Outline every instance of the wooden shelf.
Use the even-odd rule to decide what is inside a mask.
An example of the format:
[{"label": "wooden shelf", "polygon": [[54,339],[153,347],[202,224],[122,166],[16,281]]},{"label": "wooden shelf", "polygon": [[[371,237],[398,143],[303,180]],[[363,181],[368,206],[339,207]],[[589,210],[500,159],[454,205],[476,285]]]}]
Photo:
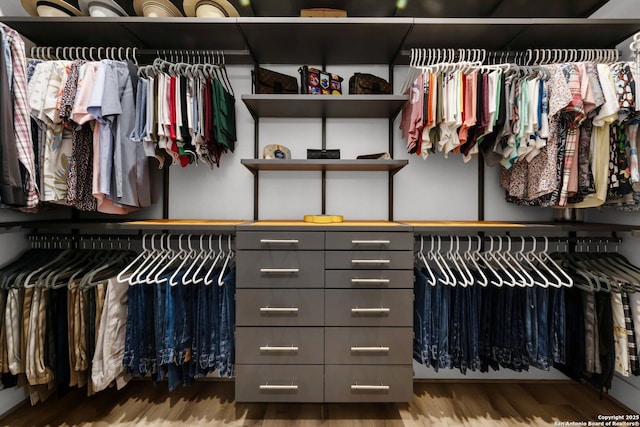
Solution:
[{"label": "wooden shelf", "polygon": [[242,159],[241,163],[255,174],[259,171],[388,171],[396,173],[408,164],[408,160],[354,160],[340,159],[334,160],[312,159]]},{"label": "wooden shelf", "polygon": [[586,223],[574,222],[503,222],[481,221],[412,221],[398,221],[406,225],[412,226],[415,232],[454,232],[467,231],[472,233],[481,232],[512,232],[517,233],[540,232],[601,232],[605,233],[622,232],[631,232],[638,228],[638,226],[618,224]]},{"label": "wooden shelf", "polygon": [[44,46],[92,46],[135,47],[152,50],[173,49],[187,49],[250,50],[252,55],[241,58],[239,63],[318,65],[329,64],[395,64],[399,51],[413,47],[485,48],[491,50],[518,50],[534,48],[611,48],[640,30],[640,19],[532,18],[436,18],[380,17],[317,18],[281,17],[196,18],[155,18],[133,17],[102,18],[86,17],[60,18],[24,17],[0,17],[0,21],[10,26],[37,45]]},{"label": "wooden shelf", "polygon": [[133,221],[121,223],[120,228],[124,229],[176,231],[204,231],[227,232],[234,232],[237,226],[246,222],[245,220],[168,220],[155,220]]},{"label": "wooden shelf", "polygon": [[[408,99],[407,95],[314,95],[302,94],[300,95],[242,95],[242,100],[245,104],[254,118],[265,117],[322,118],[394,118]],[[343,83],[343,90],[348,90],[348,84]]]}]

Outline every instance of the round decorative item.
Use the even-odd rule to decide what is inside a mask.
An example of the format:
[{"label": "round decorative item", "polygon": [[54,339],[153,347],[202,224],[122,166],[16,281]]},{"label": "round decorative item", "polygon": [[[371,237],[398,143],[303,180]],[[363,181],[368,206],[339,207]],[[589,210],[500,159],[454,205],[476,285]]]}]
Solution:
[{"label": "round decorative item", "polygon": [[32,16],[49,17],[60,17],[83,16],[83,12],[79,9],[77,0],[21,0],[22,6],[27,13]]},{"label": "round decorative item", "polygon": [[134,0],[134,10],[138,16],[151,17],[183,17],[182,11],[180,10],[181,4],[181,0]]},{"label": "round decorative item", "polygon": [[186,16],[192,17],[215,18],[236,17],[240,16],[235,7],[227,0],[184,0],[183,5]]},{"label": "round decorative item", "polygon": [[79,7],[84,14],[93,17],[112,17],[131,16],[135,16],[136,14],[131,0],[79,0]]}]

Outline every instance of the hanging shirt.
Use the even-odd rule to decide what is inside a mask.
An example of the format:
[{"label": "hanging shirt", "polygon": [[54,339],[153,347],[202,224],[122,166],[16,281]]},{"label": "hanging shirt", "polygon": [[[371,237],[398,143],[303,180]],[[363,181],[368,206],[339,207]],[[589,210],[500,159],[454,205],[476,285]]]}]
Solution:
[{"label": "hanging shirt", "polygon": [[605,64],[597,64],[596,68],[598,77],[605,101],[593,119],[593,131],[591,140],[592,154],[592,167],[594,183],[596,191],[595,193],[587,195],[583,201],[579,203],[571,205],[567,205],[567,207],[583,208],[601,206],[605,202],[608,188],[609,168],[609,150],[610,126],[618,117],[619,106],[614,83],[609,66]]},{"label": "hanging shirt", "polygon": [[423,105],[424,99],[423,95],[424,79],[424,74],[420,74],[408,90],[409,100],[403,107],[401,122],[400,126],[403,132],[403,137],[407,142],[407,153],[415,153],[417,147],[418,137],[423,126]]},{"label": "hanging shirt", "polygon": [[2,24],[1,28],[4,33],[3,42],[7,67],[11,67],[11,72],[8,76],[13,96],[13,114],[17,156],[24,169],[25,176],[26,208],[35,208],[39,201],[39,193],[36,178],[35,156],[32,139],[30,120],[30,109],[28,99],[28,86],[27,82],[25,48],[23,40],[16,31]]}]

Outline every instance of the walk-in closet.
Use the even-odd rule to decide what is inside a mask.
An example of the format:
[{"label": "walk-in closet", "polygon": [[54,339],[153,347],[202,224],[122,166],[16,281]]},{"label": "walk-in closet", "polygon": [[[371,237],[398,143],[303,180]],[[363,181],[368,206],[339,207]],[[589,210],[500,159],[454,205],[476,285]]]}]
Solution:
[{"label": "walk-in closet", "polygon": [[172,425],[493,426],[640,425],[640,173],[637,150],[640,119],[640,9],[634,0],[533,1],[313,0],[9,0],[0,5],[0,169],[0,426]]}]

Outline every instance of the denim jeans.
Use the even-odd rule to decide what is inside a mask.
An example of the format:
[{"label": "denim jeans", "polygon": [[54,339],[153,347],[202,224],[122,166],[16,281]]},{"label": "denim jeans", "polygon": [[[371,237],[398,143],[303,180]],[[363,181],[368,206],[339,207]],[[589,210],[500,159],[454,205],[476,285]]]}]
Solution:
[{"label": "denim jeans", "polygon": [[[219,364],[220,350],[220,340],[221,294],[221,288],[215,283],[209,285],[209,292],[208,319],[210,319],[210,328],[207,332],[209,338],[208,341],[209,345],[206,353],[208,356],[206,360],[206,367],[210,372],[218,368]],[[218,277],[222,269],[215,269],[213,275],[214,279]],[[204,360],[204,354],[201,360]]]},{"label": "denim jeans", "polygon": [[431,315],[431,306],[430,295],[431,287],[428,283],[428,278],[418,268],[414,268],[414,320],[413,327],[414,331],[413,350],[414,359],[418,362],[426,366],[430,366],[430,340],[429,319]]},{"label": "denim jeans", "polygon": [[[538,354],[538,324],[537,301],[537,288],[540,287],[535,285],[532,287],[526,288],[525,307],[525,313],[526,353],[529,363],[534,366],[537,366]],[[544,280],[537,273],[531,272],[530,274],[534,279],[539,281]]]},{"label": "denim jeans", "polygon": [[450,351],[449,333],[451,318],[450,320],[451,295],[451,286],[437,285],[441,287],[441,298],[439,316],[438,320],[439,324],[438,351],[437,355],[438,359],[438,367],[452,369],[452,359]]},{"label": "denim jeans", "polygon": [[494,303],[494,294],[498,291],[496,287],[490,284],[482,290],[480,304],[480,319],[479,332],[478,351],[481,365],[479,369],[483,372],[487,372],[490,365],[493,366],[492,360],[493,338],[493,325],[492,320],[495,315]]},{"label": "denim jeans", "polygon": [[235,280],[236,276],[235,268],[231,268],[223,278],[223,282],[221,299],[220,342],[220,349],[219,368],[220,376],[229,377],[233,377],[233,370],[235,359]]},{"label": "denim jeans", "polygon": [[564,364],[566,362],[565,345],[566,347],[565,341],[566,337],[564,288],[555,288],[551,290],[550,296],[551,302],[550,320],[551,348],[554,363]]},{"label": "denim jeans", "polygon": [[544,370],[549,370],[551,363],[549,351],[549,335],[548,310],[549,290],[548,288],[536,287],[536,306],[538,326],[537,349],[537,357],[535,366]]},{"label": "denim jeans", "polygon": [[473,371],[480,370],[481,366],[479,349],[480,341],[480,323],[481,297],[483,290],[483,288],[477,284],[475,284],[469,288],[468,321],[469,326],[468,331],[468,367]]}]

